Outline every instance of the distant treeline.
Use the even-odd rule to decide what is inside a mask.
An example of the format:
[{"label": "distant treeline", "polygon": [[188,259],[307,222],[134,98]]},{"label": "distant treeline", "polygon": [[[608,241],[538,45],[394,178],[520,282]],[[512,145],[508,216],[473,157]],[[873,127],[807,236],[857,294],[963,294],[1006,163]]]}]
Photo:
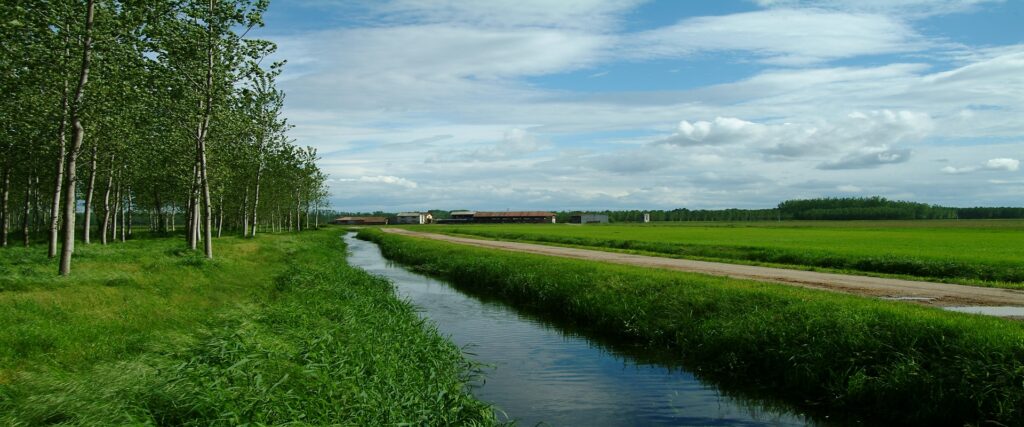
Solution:
[{"label": "distant treeline", "polygon": [[[770,221],[793,220],[903,220],[926,219],[1024,219],[1024,207],[981,207],[959,208],[904,201],[897,201],[875,196],[860,198],[825,198],[790,200],[780,203],[776,208],[762,209],[738,209],[734,208],[715,210],[682,208],[670,210],[610,210],[585,212],[609,215],[610,222],[642,222],[645,213],[650,215],[650,220],[655,222],[670,221]],[[371,216],[386,217],[393,221],[398,213],[381,211],[369,212],[320,211],[324,217],[352,216]],[[567,223],[572,215],[578,214],[583,211],[556,211],[558,223]],[[450,218],[450,210],[429,210],[435,220]]]},{"label": "distant treeline", "polygon": [[[963,208],[947,207],[914,202],[889,200],[881,197],[868,197],[864,198],[822,198],[784,201],[772,209],[746,209],[692,210],[684,208],[671,210],[628,210],[616,211],[608,210],[594,213],[608,214],[610,222],[642,222],[644,213],[650,214],[650,221],[746,221],[787,220],[902,220],[925,219],[1017,219],[1024,218],[1024,208],[1016,207],[979,207]],[[565,222],[576,212],[558,212],[558,222]]]}]

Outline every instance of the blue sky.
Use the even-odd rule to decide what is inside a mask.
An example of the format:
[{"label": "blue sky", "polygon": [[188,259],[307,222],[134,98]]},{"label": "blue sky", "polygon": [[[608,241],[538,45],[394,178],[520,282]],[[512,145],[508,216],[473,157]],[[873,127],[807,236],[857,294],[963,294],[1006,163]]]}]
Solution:
[{"label": "blue sky", "polygon": [[639,209],[768,207],[789,198],[874,195],[948,205],[1021,205],[1024,198],[1024,119],[1024,0],[756,0],[710,1],[495,0],[483,1],[409,0],[371,1],[275,0],[258,35],[279,43],[279,56],[289,61],[279,85],[288,93],[286,112],[298,143],[318,148],[330,180],[332,207],[344,210],[485,209]]}]

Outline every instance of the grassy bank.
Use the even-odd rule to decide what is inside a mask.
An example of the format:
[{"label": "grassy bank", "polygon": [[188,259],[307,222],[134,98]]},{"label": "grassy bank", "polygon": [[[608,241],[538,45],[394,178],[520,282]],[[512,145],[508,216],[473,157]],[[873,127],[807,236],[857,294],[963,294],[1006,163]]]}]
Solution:
[{"label": "grassy bank", "polygon": [[386,257],[459,284],[628,339],[676,349],[682,358],[702,375],[735,387],[760,389],[817,413],[846,417],[864,417],[872,423],[927,425],[984,424],[992,420],[1006,425],[1024,425],[1024,325],[1018,322],[953,313],[905,304],[873,300],[779,285],[474,248],[365,230],[360,236],[379,242]]},{"label": "grassy bank", "polygon": [[493,424],[492,410],[466,393],[465,385],[474,371],[458,349],[417,317],[412,307],[394,297],[389,283],[347,266],[338,229],[290,235],[264,235],[255,240],[228,238],[218,240],[218,259],[211,262],[179,249],[180,239],[137,240],[105,247],[80,245],[77,249],[75,275],[57,279],[43,248],[0,250],[0,375],[0,425],[121,425],[125,424],[198,425],[287,424],[396,425]]},{"label": "grassy bank", "polygon": [[559,244],[604,249],[638,251],[666,256],[736,262],[751,262],[815,267],[836,270],[899,275],[971,284],[1024,289],[1024,252],[1020,251],[1020,242],[1024,240],[1024,221],[936,221],[781,222],[743,223],[679,223],[675,224],[578,226],[558,225],[513,225],[424,227],[419,230],[478,236],[495,239]]}]

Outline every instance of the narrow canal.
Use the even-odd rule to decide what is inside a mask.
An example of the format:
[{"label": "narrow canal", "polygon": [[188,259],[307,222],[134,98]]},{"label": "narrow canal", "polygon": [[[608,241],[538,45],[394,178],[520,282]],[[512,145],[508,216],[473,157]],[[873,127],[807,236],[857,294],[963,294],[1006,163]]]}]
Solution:
[{"label": "narrow canal", "polygon": [[639,361],[634,350],[610,348],[494,301],[485,301],[466,294],[441,281],[409,271],[384,259],[376,244],[356,239],[354,233],[344,236],[350,252],[349,264],[393,281],[398,295],[414,304],[423,316],[434,322],[440,332],[464,349],[472,360],[488,365],[484,372],[485,380],[472,390],[475,396],[494,405],[519,425],[586,426],[632,426],[679,425],[702,426],[780,426],[803,425],[812,423],[804,417],[749,401],[739,401],[723,395],[712,386],[701,382],[691,373],[678,367]]}]

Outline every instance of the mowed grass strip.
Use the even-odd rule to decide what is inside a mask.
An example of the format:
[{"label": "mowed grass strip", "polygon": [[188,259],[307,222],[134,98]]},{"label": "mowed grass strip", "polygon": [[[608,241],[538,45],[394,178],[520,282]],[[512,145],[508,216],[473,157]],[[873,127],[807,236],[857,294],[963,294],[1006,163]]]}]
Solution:
[{"label": "mowed grass strip", "polygon": [[1020,250],[1024,235],[1024,220],[982,220],[936,221],[862,221],[852,222],[820,221],[741,223],[695,223],[611,225],[478,225],[413,227],[414,230],[476,236],[504,240],[559,244],[603,249],[635,251],[673,257],[713,260],[728,262],[749,262],[812,267],[843,271],[888,274],[977,285],[1024,289],[1024,251]]},{"label": "mowed grass strip", "polygon": [[680,358],[702,375],[732,387],[760,389],[818,414],[855,418],[893,425],[959,425],[998,422],[1004,425],[1024,425],[1024,325],[1015,321],[945,312],[936,309],[771,284],[483,249],[365,230],[359,234],[380,244],[386,257],[457,284],[631,340],[678,350]]},{"label": "mowed grass strip", "polygon": [[0,251],[0,263],[14,276],[5,278],[0,296],[0,418],[0,425],[254,425],[494,425],[493,410],[468,394],[467,385],[477,371],[458,349],[418,317],[410,305],[395,298],[390,283],[346,265],[344,244],[337,230],[263,236],[256,240],[218,239],[218,258],[212,262],[180,249],[180,239],[141,240],[107,246],[81,246],[76,253],[76,274],[66,279],[56,279],[42,249]]}]

